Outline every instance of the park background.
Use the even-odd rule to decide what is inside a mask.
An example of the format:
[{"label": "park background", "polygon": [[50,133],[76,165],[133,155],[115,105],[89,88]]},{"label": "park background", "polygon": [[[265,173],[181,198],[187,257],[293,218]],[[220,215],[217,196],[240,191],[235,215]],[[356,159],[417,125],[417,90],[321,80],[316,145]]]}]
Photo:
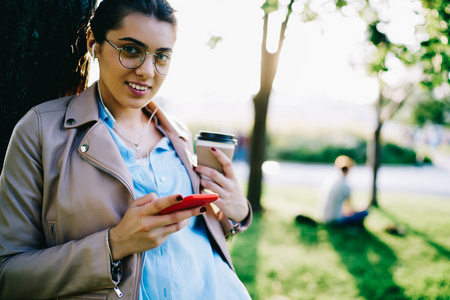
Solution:
[{"label": "park background", "polygon": [[[450,8],[448,1],[408,0],[266,0],[169,0],[178,11],[179,25],[177,43],[171,71],[156,101],[189,125],[194,135],[201,129],[234,133],[241,138],[234,165],[243,189],[249,192],[260,189],[248,188],[250,181],[259,176],[251,176],[250,148],[259,140],[252,129],[254,121],[262,116],[254,107],[262,88],[268,88],[267,129],[263,146],[255,150],[265,150],[259,171],[263,170],[260,202],[262,210],[256,212],[253,224],[249,230],[231,240],[229,244],[238,275],[247,287],[253,299],[450,299],[450,251],[449,132],[449,95],[448,72],[450,65],[448,40]],[[3,154],[14,124],[31,106],[61,96],[79,75],[78,64],[85,48],[82,27],[77,38],[75,30],[87,20],[83,18],[96,2],[92,0],[22,0],[4,0],[3,5],[0,32],[6,46],[1,51],[0,67],[4,76],[0,82],[1,144]],[[348,178],[354,188],[353,199],[362,206],[372,201],[372,180],[371,141],[379,128],[382,160],[377,179],[378,206],[373,206],[363,228],[343,229],[294,223],[295,215],[305,208],[314,209],[323,177],[332,169],[331,163],[338,154],[346,153],[359,162]],[[280,56],[273,85],[260,85],[260,73],[265,52]],[[291,12],[282,49],[277,51],[280,28],[287,12]],[[267,15],[269,22],[267,47],[262,47],[264,19]],[[395,116],[381,119],[381,106],[393,109]],[[88,80],[95,80],[95,73]]]},{"label": "park background", "polygon": [[[344,230],[322,226],[299,225],[294,223],[295,215],[306,206],[312,210],[319,196],[320,183],[332,169],[331,163],[339,153],[349,154],[358,161],[358,166],[348,175],[356,205],[363,206],[371,201],[372,168],[367,163],[367,146],[377,125],[376,103],[379,96],[380,84],[378,78],[367,71],[367,25],[349,5],[346,13],[339,12],[331,1],[296,1],[317,11],[320,16],[307,23],[299,17],[290,17],[267,112],[266,161],[263,165],[262,211],[256,214],[253,226],[245,233],[232,239],[230,246],[238,275],[247,287],[253,299],[450,299],[450,217],[450,133],[444,125],[418,124],[411,119],[415,104],[414,100],[407,100],[392,119],[382,124],[383,162],[378,176],[379,206],[373,208],[363,228]],[[254,119],[253,97],[258,93],[260,81],[261,47],[263,31],[263,1],[243,1],[198,0],[194,1],[171,1],[178,11],[179,23],[178,39],[171,72],[160,94],[159,103],[188,124],[194,135],[201,129],[234,133],[240,137],[241,145],[234,164],[245,190],[248,183],[248,140],[251,136]],[[394,43],[410,45],[417,42],[415,27],[424,20],[420,12],[421,1],[374,1],[386,7],[384,12],[390,20],[386,34]],[[391,58],[390,69],[383,78],[394,90],[418,81],[422,71]],[[279,1],[279,7],[272,13],[273,24],[269,26],[268,47],[276,50],[283,9],[290,1]],[[448,98],[448,89],[442,92]]]}]

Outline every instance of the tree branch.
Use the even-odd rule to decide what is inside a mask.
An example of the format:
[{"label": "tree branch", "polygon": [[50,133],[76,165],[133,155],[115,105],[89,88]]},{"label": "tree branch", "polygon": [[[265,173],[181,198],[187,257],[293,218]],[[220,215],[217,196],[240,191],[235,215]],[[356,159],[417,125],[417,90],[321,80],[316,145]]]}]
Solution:
[{"label": "tree branch", "polygon": [[390,101],[382,110],[379,117],[380,123],[383,123],[388,120],[392,118],[393,116],[398,110],[402,105],[409,97],[412,93],[414,89],[412,84],[410,84],[405,90],[407,91],[404,96],[403,95],[400,99],[394,100],[390,100]]}]

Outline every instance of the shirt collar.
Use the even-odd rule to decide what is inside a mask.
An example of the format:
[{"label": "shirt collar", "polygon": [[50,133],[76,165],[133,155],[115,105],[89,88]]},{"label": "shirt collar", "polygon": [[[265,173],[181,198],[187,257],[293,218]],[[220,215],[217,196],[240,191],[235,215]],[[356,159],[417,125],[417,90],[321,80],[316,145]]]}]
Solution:
[{"label": "shirt collar", "polygon": [[[156,126],[161,132],[163,134],[164,138],[159,141],[155,147],[155,149],[164,150],[171,150],[172,148],[170,140],[167,137],[167,135],[160,123],[159,119],[155,116],[155,120]],[[99,112],[99,117],[109,128],[113,129],[114,127],[114,123],[99,100],[97,99],[98,108]]]},{"label": "shirt collar", "polygon": [[97,102],[99,111],[99,117],[106,125],[112,129],[113,129],[114,125],[114,123],[110,116],[107,114],[103,106],[97,98]]}]

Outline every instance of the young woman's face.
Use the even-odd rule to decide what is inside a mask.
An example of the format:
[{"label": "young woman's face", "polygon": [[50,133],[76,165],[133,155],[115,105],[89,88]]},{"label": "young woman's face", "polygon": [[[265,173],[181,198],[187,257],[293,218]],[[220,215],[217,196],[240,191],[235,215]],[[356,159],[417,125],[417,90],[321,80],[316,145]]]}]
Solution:
[{"label": "young woman's face", "polygon": [[109,41],[120,49],[125,45],[137,45],[142,47],[148,52],[157,54],[162,53],[170,55],[175,42],[176,37],[175,28],[170,23],[158,20],[152,17],[137,13],[131,13],[124,18],[122,27],[116,30],[109,31],[106,36],[107,41],[102,44],[100,51],[95,53],[98,58],[100,73],[99,83],[103,100],[111,111],[116,112],[132,109],[139,109],[147,105],[157,92],[167,76],[159,74],[155,68],[155,57],[151,55],[147,54],[145,60],[142,65],[135,69],[128,69],[123,66],[119,60],[119,51],[107,42]]}]

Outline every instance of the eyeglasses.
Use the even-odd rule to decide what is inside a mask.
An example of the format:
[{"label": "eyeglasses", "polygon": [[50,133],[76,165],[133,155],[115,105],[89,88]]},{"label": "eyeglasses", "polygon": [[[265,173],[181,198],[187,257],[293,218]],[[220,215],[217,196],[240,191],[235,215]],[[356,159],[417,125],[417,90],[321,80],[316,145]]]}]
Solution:
[{"label": "eyeglasses", "polygon": [[112,47],[119,51],[119,60],[122,66],[128,69],[136,69],[144,63],[147,54],[155,57],[154,62],[156,71],[162,75],[167,75],[168,73],[170,62],[170,53],[165,52],[157,53],[152,53],[148,52],[143,48],[137,45],[133,44],[126,44],[120,48],[115,45],[111,42],[109,40],[105,39]]}]

